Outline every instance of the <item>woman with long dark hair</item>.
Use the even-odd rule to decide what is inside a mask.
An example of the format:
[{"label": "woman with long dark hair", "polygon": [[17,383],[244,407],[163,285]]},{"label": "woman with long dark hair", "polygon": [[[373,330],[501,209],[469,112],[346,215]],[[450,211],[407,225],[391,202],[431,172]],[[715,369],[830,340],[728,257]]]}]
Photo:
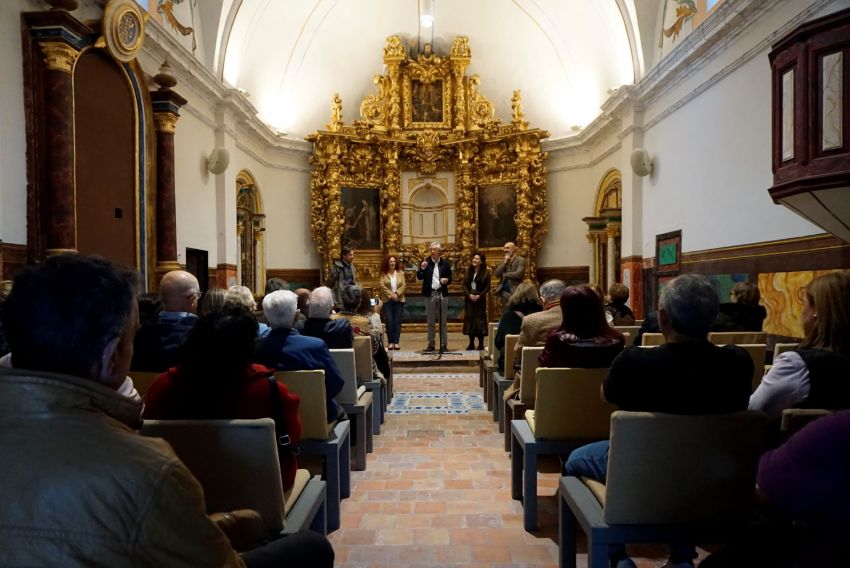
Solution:
[{"label": "woman with long dark hair", "polygon": [[614,359],[624,349],[624,336],[608,324],[602,302],[598,294],[588,285],[568,286],[561,295],[560,307],[562,312],[562,324],[558,329],[550,334],[539,358],[540,367],[564,367],[597,368],[608,367]]},{"label": "woman with long dark hair", "polygon": [[[145,398],[144,418],[153,419],[248,419],[271,417],[284,428],[286,432],[276,432],[279,436],[288,435],[293,443],[300,439],[301,423],[298,414],[299,398],[288,391],[285,385],[274,380],[273,371],[261,365],[251,363],[254,351],[258,325],[252,313],[243,305],[233,302],[229,302],[220,308],[201,316],[187,336],[178,357],[178,366],[162,374],[151,386]],[[297,465],[294,455],[287,452],[281,454],[281,471],[284,490],[293,486]]]},{"label": "woman with long dark hair", "polygon": [[484,253],[476,251],[472,256],[471,263],[467,269],[461,285],[464,292],[464,313],[463,334],[469,336],[468,350],[475,350],[474,339],[478,339],[478,350],[483,350],[483,339],[488,333],[487,301],[490,291],[491,274],[486,265],[486,258]]},{"label": "woman with long dark hair", "polygon": [[388,341],[388,349],[397,351],[400,347],[401,320],[405,301],[405,279],[403,270],[399,265],[398,258],[394,255],[390,255],[382,262],[380,281],[380,299],[383,304],[383,311],[386,321]]}]

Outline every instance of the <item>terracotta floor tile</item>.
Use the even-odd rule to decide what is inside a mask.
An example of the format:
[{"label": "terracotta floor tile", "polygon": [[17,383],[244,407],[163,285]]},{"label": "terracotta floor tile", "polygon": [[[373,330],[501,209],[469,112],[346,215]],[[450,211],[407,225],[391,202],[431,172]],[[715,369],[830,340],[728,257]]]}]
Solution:
[{"label": "terracotta floor tile", "polygon": [[396,545],[413,544],[413,533],[412,529],[406,528],[395,528],[391,529],[383,529],[376,531],[376,544],[383,545]]}]

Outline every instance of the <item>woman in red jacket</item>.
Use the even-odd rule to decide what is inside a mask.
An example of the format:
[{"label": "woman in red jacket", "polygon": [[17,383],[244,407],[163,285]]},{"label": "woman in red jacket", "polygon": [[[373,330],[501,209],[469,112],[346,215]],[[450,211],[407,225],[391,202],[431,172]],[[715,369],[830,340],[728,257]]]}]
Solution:
[{"label": "woman in red jacket", "polygon": [[[301,424],[298,414],[299,398],[288,391],[285,385],[275,381],[272,370],[260,365],[251,363],[258,326],[256,319],[248,309],[241,305],[229,303],[201,317],[189,333],[180,351],[178,366],[170,369],[155,381],[146,395],[144,417],[150,419],[249,419],[269,417],[275,419],[277,436],[289,435],[292,444],[300,440]],[[295,455],[279,447],[284,491],[293,485],[297,466]]]}]

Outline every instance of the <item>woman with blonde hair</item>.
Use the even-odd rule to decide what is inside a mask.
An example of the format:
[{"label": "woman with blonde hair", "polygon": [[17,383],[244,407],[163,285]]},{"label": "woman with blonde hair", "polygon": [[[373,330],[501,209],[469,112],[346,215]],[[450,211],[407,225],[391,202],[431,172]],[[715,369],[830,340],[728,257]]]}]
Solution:
[{"label": "woman with blonde hair", "polygon": [[[256,318],[256,311],[257,305],[253,294],[248,287],[240,285],[235,285],[228,288],[225,294],[225,303],[235,303],[243,306],[249,310]],[[257,337],[261,338],[265,337],[270,333],[271,329],[266,323],[259,322]]]},{"label": "woman with blonde hair", "polygon": [[850,272],[836,272],[814,279],[807,287],[802,319],[805,336],[797,349],[780,354],[750,399],[749,408],[763,411],[775,417],[779,416],[782,410],[791,407],[839,409],[850,409]]},{"label": "woman with blonde hair", "polygon": [[496,348],[500,351],[497,363],[499,371],[504,371],[504,347],[506,335],[519,333],[522,325],[523,318],[529,314],[541,311],[543,307],[536,285],[529,280],[523,280],[515,289],[508,300],[506,309],[499,322],[494,340]]}]

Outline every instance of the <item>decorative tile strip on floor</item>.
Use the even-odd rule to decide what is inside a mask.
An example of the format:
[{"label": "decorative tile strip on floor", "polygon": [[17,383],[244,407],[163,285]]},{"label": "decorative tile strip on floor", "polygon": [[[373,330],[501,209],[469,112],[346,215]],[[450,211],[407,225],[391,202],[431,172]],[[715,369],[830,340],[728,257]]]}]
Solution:
[{"label": "decorative tile strip on floor", "polygon": [[394,380],[398,380],[415,379],[419,380],[428,379],[478,379],[478,373],[436,373],[426,372],[404,373],[395,372],[393,375]]},{"label": "decorative tile strip on floor", "polygon": [[468,414],[473,411],[482,411],[486,410],[481,394],[469,392],[400,392],[396,391],[387,410],[387,414]]}]

